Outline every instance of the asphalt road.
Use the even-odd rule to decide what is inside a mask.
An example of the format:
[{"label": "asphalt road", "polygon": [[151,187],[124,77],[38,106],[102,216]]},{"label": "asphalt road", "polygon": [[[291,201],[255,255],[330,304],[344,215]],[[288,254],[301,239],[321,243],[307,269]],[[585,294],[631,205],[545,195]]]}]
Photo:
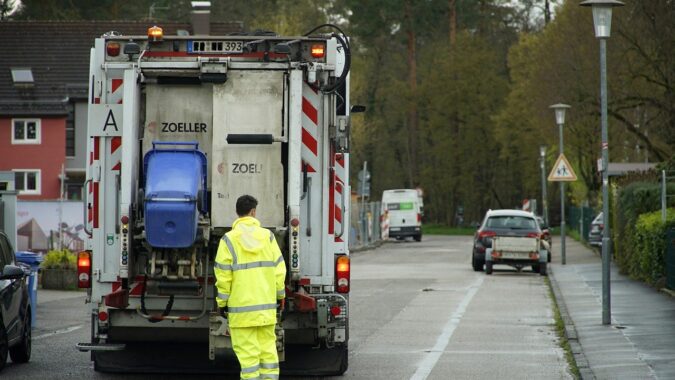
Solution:
[{"label": "asphalt road", "polygon": [[[470,264],[471,237],[440,237],[425,236],[423,242],[390,242],[375,250],[359,252],[352,255],[352,275],[350,345],[350,368],[342,378],[359,379],[572,379],[554,330],[552,303],[544,278],[530,271],[517,272],[509,267],[496,267],[492,276],[474,272]],[[68,379],[73,378],[116,379],[215,378],[211,376],[121,375],[95,373],[88,354],[77,352],[75,343],[88,341],[89,329],[83,294],[74,292],[45,293],[39,304],[37,326],[34,331],[33,355],[30,363],[23,365],[9,364],[1,374],[3,379]]]}]

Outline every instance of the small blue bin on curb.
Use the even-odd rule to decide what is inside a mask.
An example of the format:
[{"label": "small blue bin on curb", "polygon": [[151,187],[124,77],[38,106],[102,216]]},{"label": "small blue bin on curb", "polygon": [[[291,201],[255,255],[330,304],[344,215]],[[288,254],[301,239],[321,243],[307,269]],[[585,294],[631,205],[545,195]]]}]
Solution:
[{"label": "small blue bin on curb", "polygon": [[31,274],[28,278],[28,286],[31,309],[31,318],[33,329],[36,324],[37,294],[38,283],[37,278],[40,265],[43,260],[42,256],[33,252],[21,251],[15,252],[16,258],[19,262],[30,266],[31,270]]}]

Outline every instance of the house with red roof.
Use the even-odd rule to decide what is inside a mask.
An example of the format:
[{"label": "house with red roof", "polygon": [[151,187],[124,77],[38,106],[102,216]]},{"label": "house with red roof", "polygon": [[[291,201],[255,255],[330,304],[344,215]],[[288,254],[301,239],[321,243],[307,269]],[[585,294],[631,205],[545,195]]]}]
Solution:
[{"label": "house with red roof", "polygon": [[[56,200],[61,198],[61,192],[65,200],[81,200],[86,175],[87,125],[87,108],[90,53],[95,38],[112,31],[130,35],[144,35],[154,23],[149,21],[0,21],[0,116],[0,171],[13,171],[15,175],[15,187],[19,192],[19,200]],[[166,34],[219,34],[223,35],[242,32],[244,26],[239,22],[210,22],[209,12],[193,12],[193,23],[164,22],[160,24]]]}]

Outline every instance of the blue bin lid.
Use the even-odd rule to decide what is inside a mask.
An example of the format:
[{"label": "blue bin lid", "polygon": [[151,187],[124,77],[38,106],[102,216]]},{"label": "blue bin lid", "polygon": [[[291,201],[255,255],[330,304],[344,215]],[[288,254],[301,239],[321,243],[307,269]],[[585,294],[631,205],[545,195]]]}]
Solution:
[{"label": "blue bin lid", "polygon": [[44,260],[42,256],[36,253],[27,251],[16,251],[15,254],[17,260],[22,263],[27,264],[34,266],[39,266],[42,261]]}]

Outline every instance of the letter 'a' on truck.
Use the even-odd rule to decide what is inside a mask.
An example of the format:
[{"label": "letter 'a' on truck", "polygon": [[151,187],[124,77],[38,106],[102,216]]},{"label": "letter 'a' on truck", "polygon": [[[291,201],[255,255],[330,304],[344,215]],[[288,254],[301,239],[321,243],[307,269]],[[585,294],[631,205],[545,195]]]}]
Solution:
[{"label": "letter 'a' on truck", "polygon": [[96,40],[91,51],[88,126],[88,163],[85,197],[87,248],[81,255],[89,265],[79,269],[80,286],[87,289],[91,315],[91,341],[78,344],[80,351],[89,351],[97,371],[155,372],[160,371],[239,372],[227,331],[227,320],[217,315],[213,268],[219,241],[236,219],[235,204],[237,197],[248,193],[259,200],[257,216],[263,227],[270,229],[281,247],[288,271],[286,282],[287,301],[276,326],[282,374],[332,375],[346,372],[348,355],[350,270],[348,245],[350,116],[349,73],[351,58],[348,38],[336,26],[324,25],[338,31],[322,35],[317,29],[304,36],[167,36],[156,26],[145,37],[109,33]]},{"label": "letter 'a' on truck", "polygon": [[421,195],[421,190],[415,189],[397,189],[383,191],[382,200],[382,209],[388,214],[389,222],[389,237],[402,240],[408,237],[413,237],[415,241],[419,242],[422,238],[423,199]]}]

